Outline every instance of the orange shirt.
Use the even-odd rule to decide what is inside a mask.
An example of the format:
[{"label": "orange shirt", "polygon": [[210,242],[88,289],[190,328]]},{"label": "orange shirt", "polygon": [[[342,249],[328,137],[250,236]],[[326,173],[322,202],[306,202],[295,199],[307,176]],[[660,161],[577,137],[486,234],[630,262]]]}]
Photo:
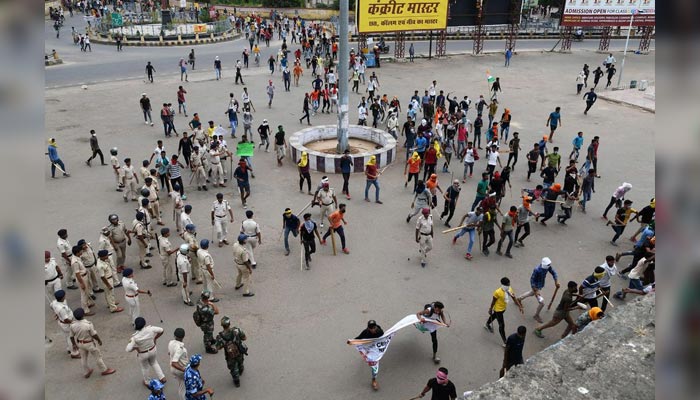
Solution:
[{"label": "orange shirt", "polygon": [[301,66],[299,64],[295,65],[295,66],[293,71],[295,76],[299,76],[301,75],[303,70]]},{"label": "orange shirt", "polygon": [[342,221],[343,215],[340,211],[341,210],[336,210],[328,216],[329,221],[332,228],[336,229],[342,225]]},{"label": "orange shirt", "polygon": [[419,173],[420,169],[421,162],[420,159],[416,160],[414,160],[411,156],[407,162],[407,163],[409,167],[408,169],[409,173]]}]

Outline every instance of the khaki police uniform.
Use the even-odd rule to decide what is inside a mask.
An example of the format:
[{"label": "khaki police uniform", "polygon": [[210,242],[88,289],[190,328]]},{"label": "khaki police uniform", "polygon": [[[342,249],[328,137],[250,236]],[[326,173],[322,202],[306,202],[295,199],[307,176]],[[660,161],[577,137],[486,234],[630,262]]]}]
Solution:
[{"label": "khaki police uniform", "polygon": [[195,233],[185,231],[183,237],[185,241],[190,247],[190,252],[189,254],[190,258],[192,279],[198,284],[202,284],[202,278],[198,260],[197,255],[198,245]]},{"label": "khaki police uniform", "polygon": [[209,291],[211,294],[211,298],[214,298],[214,290],[213,278],[208,269],[207,266],[209,266],[213,273],[214,264],[213,259],[210,253],[206,250],[201,248],[197,250],[197,256],[200,268],[201,275],[204,279],[204,289]]},{"label": "khaki police uniform", "polygon": [[92,323],[84,319],[72,321],[70,325],[70,332],[71,336],[75,341],[81,357],[81,363],[85,373],[89,373],[90,369],[88,365],[88,356],[91,355],[96,359],[96,363],[102,372],[106,371],[107,367],[103,360],[101,352],[93,336],[98,335]]},{"label": "khaki police uniform", "polygon": [[158,224],[163,225],[163,223],[160,214],[158,190],[157,186],[152,182],[150,186],[145,184],[141,189],[149,189],[149,197],[148,195],[149,204],[148,209],[150,213],[150,218],[155,218]]},{"label": "khaki police uniform", "polygon": [[94,268],[97,261],[97,257],[90,243],[87,243],[87,246],[83,250],[80,257],[83,264],[87,270],[90,283],[92,289],[90,293],[91,295],[94,294],[95,288],[99,288],[98,280],[97,275]]},{"label": "khaki police uniform", "polygon": [[184,238],[184,234],[186,233],[185,229],[188,224],[194,224],[191,218],[190,214],[188,214],[184,211],[184,207],[183,206],[183,211],[179,214],[178,218],[180,222],[180,224],[183,240]]},{"label": "khaki police uniform", "polygon": [[130,199],[135,201],[139,195],[138,190],[138,185],[137,178],[135,174],[133,166],[122,165],[122,177],[123,175],[125,189],[123,197],[126,202]]},{"label": "khaki police uniform", "polygon": [[171,260],[172,256],[168,253],[172,250],[172,246],[168,238],[161,236],[158,238],[160,249],[160,259],[162,263],[163,269],[163,283],[167,285],[175,282]]},{"label": "khaki police uniform", "polygon": [[245,262],[250,260],[248,251],[245,246],[241,245],[237,240],[233,245],[233,255],[234,261],[238,270],[236,281],[236,288],[243,284],[243,293],[246,294],[250,293],[251,277],[250,271],[245,264]]},{"label": "khaki police uniform", "polygon": [[66,351],[74,357],[78,355],[78,351],[74,350],[70,339],[71,335],[70,330],[70,326],[73,319],[73,312],[65,301],[59,302],[57,299],[50,302],[50,306],[56,316],[58,325],[62,332],[66,341]]},{"label": "khaki police uniform", "polygon": [[118,285],[120,282],[117,276],[116,261],[115,253],[117,253],[113,245],[110,238],[111,234],[108,236],[101,233],[98,243],[98,252],[101,250],[107,250],[109,254],[110,265],[112,269],[112,286]]},{"label": "khaki police uniform", "polygon": [[320,209],[321,207],[320,216],[321,225],[326,221],[326,217],[332,213],[335,209],[334,197],[335,197],[334,189],[330,187],[328,191],[321,189],[318,193],[317,197],[320,202]]},{"label": "khaki police uniform", "polygon": [[[188,303],[192,300],[190,300],[189,292],[190,288],[189,288],[184,285],[188,285],[192,279],[191,276],[191,269],[192,269],[189,256],[185,255],[178,251],[176,258],[176,263],[179,277],[181,284],[181,293],[183,302]],[[183,275],[187,272],[187,278]]]},{"label": "khaki police uniform", "polygon": [[211,149],[209,152],[210,163],[212,172],[212,176],[211,176],[213,184],[217,184],[224,185],[224,173],[222,165],[220,156],[221,154],[218,149]]},{"label": "khaki police uniform", "polygon": [[245,234],[248,237],[246,241],[245,246],[248,252],[250,261],[253,267],[257,264],[255,260],[254,251],[258,244],[258,238],[257,236],[260,232],[259,225],[252,219],[247,219],[242,222],[241,233]]},{"label": "khaki police uniform", "polygon": [[185,370],[189,362],[187,350],[183,342],[173,339],[168,343],[168,352],[170,363],[170,370],[176,380],[178,389],[178,399],[185,400],[185,395],[184,372],[173,367],[171,363],[176,363]]},{"label": "khaki police uniform", "polygon": [[123,175],[123,171],[120,167],[120,163],[117,157],[113,155],[112,155],[110,159],[111,159],[111,164],[116,180],[117,187],[116,188],[117,190],[121,190],[123,186],[122,179]]},{"label": "khaki police uniform", "polygon": [[220,246],[223,244],[223,241],[227,240],[229,216],[230,216],[229,212],[231,209],[229,202],[227,200],[223,200],[220,202],[217,200],[213,202],[212,211],[214,214],[214,224],[216,229],[217,235],[217,240]]},{"label": "khaki police uniform", "polygon": [[[116,279],[114,272],[114,267],[113,262],[108,256],[106,260],[98,259],[95,267],[97,275],[98,275],[102,283],[105,299],[109,308],[110,312],[114,312],[118,309],[114,295],[114,291],[112,282]],[[104,283],[105,279],[110,285]]]},{"label": "khaki police uniform", "polygon": [[131,337],[129,342],[126,347],[126,352],[136,351],[144,381],[147,385],[151,379],[149,373],[151,369],[159,381],[166,377],[157,361],[157,352],[155,339],[157,335],[163,333],[163,328],[154,326],[147,325],[140,330],[136,331]]},{"label": "khaki police uniform", "polygon": [[[75,279],[75,274],[71,266],[70,262],[67,262],[64,257],[61,257],[65,266],[64,271],[65,271],[64,276],[67,286],[71,286],[74,285]],[[73,256],[72,255],[72,247],[69,241],[66,238],[65,240],[59,237],[57,241],[57,247],[60,254],[65,254],[69,257]]]},{"label": "khaki police uniform", "polygon": [[124,289],[125,295],[125,300],[129,307],[129,312],[132,325],[133,325],[135,319],[140,316],[140,305],[138,287],[136,283],[133,278],[123,277],[122,280],[122,285]]},{"label": "khaki police uniform", "polygon": [[419,232],[419,251],[421,255],[421,262],[427,262],[427,253],[432,250],[433,242],[432,232],[433,226],[432,215],[424,216],[422,213],[417,220],[416,228]]},{"label": "khaki police uniform", "polygon": [[73,255],[71,258],[71,266],[74,270],[75,274],[81,278],[83,282],[83,287],[80,287],[81,301],[81,305],[87,314],[90,307],[95,305],[94,304],[89,296],[92,294],[92,287],[87,268],[86,268],[81,260],[81,258]]},{"label": "khaki police uniform", "polygon": [[181,222],[181,215],[184,204],[178,191],[170,191],[170,196],[173,200],[173,217],[176,227],[176,231],[179,235],[185,229]]},{"label": "khaki police uniform", "polygon": [[198,188],[202,186],[206,186],[206,174],[203,163],[202,158],[202,154],[197,151],[195,151],[192,155],[190,159],[190,166],[192,169],[194,176],[194,180]]},{"label": "khaki police uniform", "polygon": [[114,244],[116,257],[116,266],[124,266],[125,264],[127,244],[127,230],[124,223],[119,220],[116,225],[111,223],[107,228],[111,231],[111,238]]},{"label": "khaki police uniform", "polygon": [[[146,257],[148,250],[148,239],[149,233],[144,223],[136,219],[132,220],[132,230],[137,237],[135,239],[139,247],[139,260],[142,267],[148,265],[149,261]],[[138,238],[139,236],[143,236],[143,241]]]}]

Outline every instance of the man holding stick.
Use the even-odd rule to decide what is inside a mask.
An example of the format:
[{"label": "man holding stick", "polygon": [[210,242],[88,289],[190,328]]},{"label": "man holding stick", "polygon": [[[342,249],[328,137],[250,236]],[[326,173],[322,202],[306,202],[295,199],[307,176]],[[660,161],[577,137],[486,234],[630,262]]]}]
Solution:
[{"label": "man holding stick", "polygon": [[[578,297],[577,290],[578,284],[574,281],[568,281],[567,288],[562,294],[560,302],[556,308],[551,320],[546,323],[535,328],[534,333],[537,337],[544,338],[542,330],[553,327],[559,324],[563,319],[568,323],[568,329],[572,329],[574,326],[574,322],[570,315],[570,311],[576,308],[575,297]],[[550,302],[548,309],[551,307],[552,303]],[[564,338],[565,334],[560,337]]]},{"label": "man holding stick", "polygon": [[452,239],[452,245],[456,244],[457,239],[467,233],[469,234],[469,242],[467,252],[465,256],[466,260],[471,260],[472,258],[471,252],[474,244],[474,239],[477,234],[477,229],[481,226],[483,219],[483,209],[477,206],[476,211],[469,212],[463,216],[459,223],[459,227],[454,229],[462,228]]},{"label": "man holding stick", "polygon": [[343,253],[348,254],[350,253],[346,246],[346,241],[344,233],[343,225],[347,224],[346,220],[344,219],[344,215],[346,211],[346,205],[343,203],[339,204],[339,209],[335,211],[328,216],[329,224],[330,225],[328,230],[320,241],[322,245],[326,245],[326,237],[331,236],[333,246],[334,256],[335,254],[335,241],[334,234],[337,232],[341,239],[341,246]]}]

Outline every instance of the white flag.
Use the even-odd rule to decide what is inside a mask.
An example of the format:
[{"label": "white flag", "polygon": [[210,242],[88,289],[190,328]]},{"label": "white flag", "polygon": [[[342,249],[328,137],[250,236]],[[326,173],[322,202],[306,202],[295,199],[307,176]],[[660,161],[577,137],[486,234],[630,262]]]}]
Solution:
[{"label": "white flag", "polygon": [[[401,329],[415,324],[419,324],[420,320],[414,313],[403,318],[386,331],[382,337],[371,339],[351,339],[347,342],[359,351],[363,358],[368,364],[373,365],[381,359],[385,353],[394,335]],[[424,318],[427,324],[439,326],[447,326],[439,321],[427,318]]]}]

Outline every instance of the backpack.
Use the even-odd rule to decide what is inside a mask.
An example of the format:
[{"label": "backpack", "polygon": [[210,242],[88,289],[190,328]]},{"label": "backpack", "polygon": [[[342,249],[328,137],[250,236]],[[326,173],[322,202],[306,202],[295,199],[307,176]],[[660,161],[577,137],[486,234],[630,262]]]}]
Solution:
[{"label": "backpack", "polygon": [[204,319],[202,315],[201,310],[199,305],[198,304],[193,314],[193,318],[195,325],[199,327],[204,323]]}]

